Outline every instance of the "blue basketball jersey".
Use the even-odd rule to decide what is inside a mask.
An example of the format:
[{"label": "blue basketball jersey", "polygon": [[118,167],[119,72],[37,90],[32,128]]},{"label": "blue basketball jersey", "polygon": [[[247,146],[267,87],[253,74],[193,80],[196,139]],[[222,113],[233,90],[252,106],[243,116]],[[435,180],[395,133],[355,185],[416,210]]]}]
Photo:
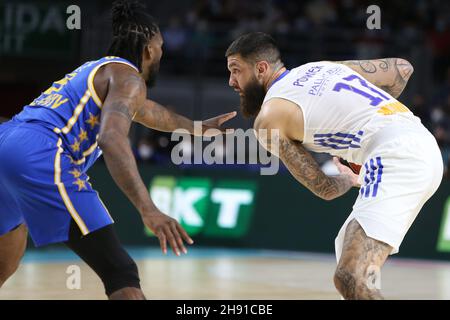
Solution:
[{"label": "blue basketball jersey", "polygon": [[54,82],[52,86],[45,91],[31,103],[25,106],[23,110],[13,118],[13,122],[37,122],[52,130],[61,137],[64,149],[70,153],[72,161],[86,171],[101,154],[96,141],[99,133],[102,102],[96,92],[93,84],[96,73],[101,66],[110,63],[120,63],[128,65],[138,71],[132,63],[122,58],[110,56],[94,61],[87,62],[60,80]]}]

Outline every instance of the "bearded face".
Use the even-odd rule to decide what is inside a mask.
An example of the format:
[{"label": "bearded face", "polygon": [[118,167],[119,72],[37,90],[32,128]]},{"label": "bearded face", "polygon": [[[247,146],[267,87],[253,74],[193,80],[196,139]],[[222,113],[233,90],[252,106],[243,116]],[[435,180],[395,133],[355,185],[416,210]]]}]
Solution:
[{"label": "bearded face", "polygon": [[255,117],[259,112],[263,103],[266,93],[263,85],[259,83],[254,75],[253,75],[249,82],[242,88],[242,93],[240,96],[240,100],[241,110],[243,114],[246,118]]},{"label": "bearded face", "polygon": [[156,83],[157,78],[159,71],[160,65],[160,61],[155,61],[155,62],[148,66],[148,78],[146,81],[147,87],[149,88],[153,87]]}]

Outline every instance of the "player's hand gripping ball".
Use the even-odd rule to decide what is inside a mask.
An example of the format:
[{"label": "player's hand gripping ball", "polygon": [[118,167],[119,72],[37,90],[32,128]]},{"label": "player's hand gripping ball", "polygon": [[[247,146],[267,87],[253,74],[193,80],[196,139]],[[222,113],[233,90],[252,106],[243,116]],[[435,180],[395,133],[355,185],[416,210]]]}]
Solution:
[{"label": "player's hand gripping ball", "polygon": [[361,167],[361,165],[355,164],[347,161],[341,158],[339,158],[339,162],[344,165],[350,168],[355,174],[359,175]]},{"label": "player's hand gripping ball", "polygon": [[349,177],[353,186],[356,187],[360,187],[360,185],[358,181],[359,177],[359,173],[361,168],[361,166],[356,164],[350,163],[344,160],[337,157],[333,157],[333,160],[340,173],[340,175],[345,175]]}]

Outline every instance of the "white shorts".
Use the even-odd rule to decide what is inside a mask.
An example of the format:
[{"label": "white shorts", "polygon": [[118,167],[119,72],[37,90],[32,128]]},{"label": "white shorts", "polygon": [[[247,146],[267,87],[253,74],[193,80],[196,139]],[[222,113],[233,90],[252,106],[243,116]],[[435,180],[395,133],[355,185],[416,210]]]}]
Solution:
[{"label": "white shorts", "polygon": [[338,262],[341,256],[346,228],[351,220],[356,219],[363,229],[368,237],[384,242],[393,247],[391,254],[397,253],[404,237],[424,204],[434,193],[440,185],[443,174],[443,162],[441,153],[436,141],[430,132],[420,125],[409,125],[401,126],[397,125],[379,130],[371,140],[370,144],[372,148],[368,148],[365,162],[360,171],[359,180],[361,186],[359,194],[351,213],[340,230],[335,240],[336,257]]}]

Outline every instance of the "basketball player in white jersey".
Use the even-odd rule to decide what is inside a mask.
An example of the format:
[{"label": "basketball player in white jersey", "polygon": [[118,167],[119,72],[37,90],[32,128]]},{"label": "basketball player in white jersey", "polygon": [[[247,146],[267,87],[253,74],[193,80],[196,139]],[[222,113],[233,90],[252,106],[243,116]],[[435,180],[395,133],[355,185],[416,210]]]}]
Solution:
[{"label": "basketball player in white jersey", "polygon": [[[335,287],[345,299],[383,299],[380,290],[380,270],[388,256],[397,252],[404,237],[423,205],[433,194],[440,184],[443,173],[443,164],[441,154],[434,137],[408,109],[396,99],[403,90],[414,68],[406,60],[395,58],[358,61],[329,62],[325,61],[308,63],[291,70],[285,68],[280,57],[280,53],[271,37],[263,33],[251,33],[240,37],[231,44],[226,53],[228,68],[230,72],[229,85],[240,94],[242,110],[245,116],[256,116],[254,128],[259,141],[265,148],[278,156],[297,180],[316,195],[326,200],[331,200],[344,194],[352,187],[360,188],[353,210],[339,232],[335,242],[338,265],[334,277]],[[334,156],[341,175],[327,177],[307,150],[329,153]],[[362,167],[358,175],[338,161],[338,157]],[[274,134],[276,139],[270,138],[272,134],[260,135],[258,129],[265,129]]]}]

